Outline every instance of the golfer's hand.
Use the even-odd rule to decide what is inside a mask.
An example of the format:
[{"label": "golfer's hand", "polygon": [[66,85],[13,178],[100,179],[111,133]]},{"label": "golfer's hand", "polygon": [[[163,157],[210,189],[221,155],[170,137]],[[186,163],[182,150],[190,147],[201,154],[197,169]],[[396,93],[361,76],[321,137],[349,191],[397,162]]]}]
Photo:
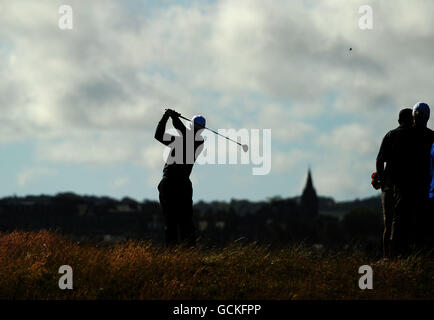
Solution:
[{"label": "golfer's hand", "polygon": [[165,113],[170,117],[179,117],[180,115],[181,114],[172,109],[166,109],[166,112]]}]

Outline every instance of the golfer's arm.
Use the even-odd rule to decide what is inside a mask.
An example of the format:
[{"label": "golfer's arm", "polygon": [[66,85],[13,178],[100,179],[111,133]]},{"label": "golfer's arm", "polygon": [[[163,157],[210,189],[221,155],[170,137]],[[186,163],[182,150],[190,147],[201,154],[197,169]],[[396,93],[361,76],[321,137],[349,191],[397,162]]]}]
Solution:
[{"label": "golfer's arm", "polygon": [[182,133],[183,136],[185,134],[186,128],[182,121],[181,121],[179,117],[175,116],[173,116],[172,119],[172,123],[175,129],[176,129]]},{"label": "golfer's arm", "polygon": [[163,144],[167,145],[170,143],[170,139],[169,141],[165,141],[164,139],[167,121],[169,117],[165,114],[164,114],[162,118],[159,122],[156,129],[154,137],[155,137],[155,139]]}]

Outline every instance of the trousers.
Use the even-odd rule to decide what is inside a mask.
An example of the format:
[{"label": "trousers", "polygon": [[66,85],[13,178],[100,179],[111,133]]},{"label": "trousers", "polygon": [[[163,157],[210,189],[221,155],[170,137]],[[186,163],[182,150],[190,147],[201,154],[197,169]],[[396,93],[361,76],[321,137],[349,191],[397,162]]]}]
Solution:
[{"label": "trousers", "polygon": [[166,247],[168,247],[179,244],[185,244],[189,246],[194,246],[196,242],[195,235],[195,229],[193,221],[193,202],[192,197],[193,193],[191,181],[188,179],[175,179],[163,178],[158,186],[160,205],[162,209],[164,220],[164,234]]}]

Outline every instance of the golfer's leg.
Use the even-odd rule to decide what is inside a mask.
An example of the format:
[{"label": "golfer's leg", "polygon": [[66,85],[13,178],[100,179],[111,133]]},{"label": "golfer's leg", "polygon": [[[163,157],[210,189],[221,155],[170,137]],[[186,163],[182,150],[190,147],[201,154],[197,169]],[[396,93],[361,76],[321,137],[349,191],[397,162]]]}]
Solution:
[{"label": "golfer's leg", "polygon": [[196,242],[195,235],[195,229],[193,221],[193,211],[192,202],[190,201],[191,202],[186,201],[182,207],[179,225],[180,233],[180,237],[182,242],[190,246],[195,246]]},{"label": "golfer's leg", "polygon": [[177,227],[176,219],[175,218],[172,213],[168,215],[167,215],[166,219],[165,228],[165,237],[166,245],[167,247],[172,246],[178,244]]},{"label": "golfer's leg", "polygon": [[165,243],[166,247],[173,246],[171,245],[176,245],[178,241],[177,234],[176,212],[174,212],[173,207],[170,202],[170,201],[163,192],[160,192],[160,203],[162,208],[164,221],[164,229]]},{"label": "golfer's leg", "polygon": [[192,201],[193,193],[192,186],[190,181],[188,181],[184,190],[182,202],[182,207],[180,223],[180,231],[181,241],[190,246],[195,246],[196,242],[195,233],[195,229],[193,221],[193,199]]}]

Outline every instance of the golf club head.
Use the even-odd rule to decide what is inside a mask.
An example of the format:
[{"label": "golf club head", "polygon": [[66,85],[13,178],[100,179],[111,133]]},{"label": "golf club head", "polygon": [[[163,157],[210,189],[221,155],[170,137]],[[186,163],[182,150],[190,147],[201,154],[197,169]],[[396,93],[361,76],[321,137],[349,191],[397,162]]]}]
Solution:
[{"label": "golf club head", "polygon": [[248,151],[248,147],[245,143],[243,146],[242,144],[242,148],[244,152],[247,152]]}]

